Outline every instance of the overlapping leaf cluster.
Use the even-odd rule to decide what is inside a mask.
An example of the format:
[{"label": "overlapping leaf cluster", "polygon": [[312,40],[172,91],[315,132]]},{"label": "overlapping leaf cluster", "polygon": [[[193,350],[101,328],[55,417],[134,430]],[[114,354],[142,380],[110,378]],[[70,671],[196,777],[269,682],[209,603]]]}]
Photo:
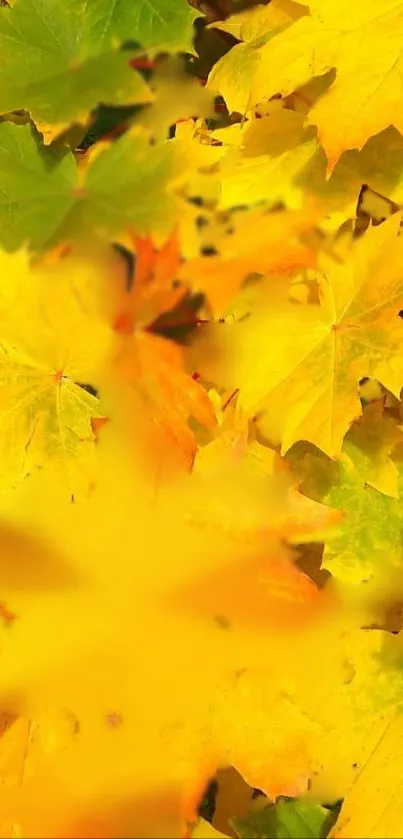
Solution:
[{"label": "overlapping leaf cluster", "polygon": [[[0,3],[0,778],[0,836],[8,837],[305,837],[400,836],[402,827],[401,763],[403,683],[402,611],[403,595],[403,314],[401,4],[387,0],[351,5],[337,0],[275,0],[263,5],[172,0],[14,0]],[[207,782],[225,766],[234,766],[250,786],[262,790],[258,805],[209,823],[198,815]]]}]

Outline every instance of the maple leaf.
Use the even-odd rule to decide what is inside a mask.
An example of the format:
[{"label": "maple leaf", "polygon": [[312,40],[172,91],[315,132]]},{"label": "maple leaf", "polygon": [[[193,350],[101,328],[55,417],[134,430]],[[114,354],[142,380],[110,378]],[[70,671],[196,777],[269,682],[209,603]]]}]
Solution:
[{"label": "maple leaf", "polygon": [[[387,459],[387,472],[392,472],[394,483],[397,477],[397,498],[391,497],[371,487],[366,480],[365,456],[356,444],[357,438],[361,437],[361,445],[371,447],[371,426],[369,422],[369,434],[368,438],[357,429],[347,436],[340,464],[334,464],[318,452],[307,451],[304,444],[299,444],[290,454],[291,461],[297,468],[297,475],[303,480],[302,489],[308,496],[326,503],[344,512],[346,516],[339,526],[339,533],[326,544],[322,564],[334,576],[347,583],[356,583],[373,579],[381,587],[393,573],[393,568],[400,568],[402,560],[402,547],[401,532],[402,528],[400,496],[402,489],[401,444],[396,447],[395,454]],[[376,456],[371,467],[375,470]],[[389,527],[383,527],[386,520]]]},{"label": "maple leaf", "polygon": [[[355,216],[358,198],[363,184],[399,204],[403,199],[403,184],[401,176],[403,157],[403,140],[393,127],[370,139],[361,152],[354,151],[346,152],[333,170],[330,179],[326,180],[326,159],[322,149],[317,145],[312,128],[304,125],[304,115],[285,106],[259,119],[247,121],[241,126],[219,129],[213,132],[214,138],[222,143],[225,151],[220,162],[220,195],[219,208],[225,210],[238,204],[255,205],[264,200],[269,206],[281,201],[291,210],[314,209],[323,214],[320,222],[323,230],[333,231]],[[382,165],[387,155],[387,166]]]},{"label": "maple leaf", "polygon": [[98,265],[62,259],[55,272],[48,266],[31,268],[27,254],[22,251],[13,255],[1,254],[3,281],[0,297],[0,318],[1,330],[0,363],[1,394],[0,403],[0,438],[2,466],[2,492],[6,491],[33,470],[46,466],[60,470],[72,496],[90,481],[94,438],[91,422],[102,416],[91,382],[107,345],[108,333],[102,323],[87,316],[80,294],[80,287],[93,282]]},{"label": "maple leaf", "polygon": [[[81,239],[88,234],[94,236],[94,232],[105,238],[116,236],[128,229],[133,229],[137,234],[145,236],[152,232],[155,241],[166,239],[175,224],[175,197],[168,188],[178,175],[178,162],[175,156],[175,148],[169,144],[162,144],[151,148],[146,137],[138,133],[138,129],[129,132],[111,145],[98,146],[92,155],[87,156],[85,166],[80,168],[78,175],[76,212],[71,218],[72,230],[67,225],[64,235]],[[138,201],[138,194],[143,198]]]},{"label": "maple leaf", "polygon": [[343,805],[338,821],[329,835],[334,839],[351,839],[361,834],[373,839],[380,835],[388,839],[398,836],[401,831],[403,812],[403,803],[401,791],[401,766],[400,757],[403,740],[402,719],[401,714],[397,714],[391,718],[382,738],[363,766]]},{"label": "maple leaf", "polygon": [[170,450],[174,458],[173,467],[178,456],[181,463],[187,468],[192,467],[197,445],[195,435],[187,422],[191,416],[212,432],[215,426],[214,412],[204,388],[185,371],[183,353],[179,347],[164,338],[138,331],[129,336],[118,336],[111,369],[112,377],[105,385],[111,395],[111,416],[120,418],[124,429],[128,427],[127,419],[141,412],[149,432],[145,455],[153,460],[161,458],[169,469]]},{"label": "maple leaf", "polygon": [[[349,633],[344,613],[342,630],[328,632],[326,621],[311,625],[315,638],[303,630],[303,646],[299,647],[295,634],[278,640],[279,644],[271,647],[271,662],[263,655],[258,666],[249,668],[238,677],[223,705],[216,699],[209,730],[220,732],[217,739],[226,741],[226,764],[235,765],[251,786],[256,786],[274,800],[279,795],[294,796],[306,791],[308,776],[311,780],[312,795],[325,801],[344,796],[356,773],[354,764],[368,757],[401,700],[401,674],[390,667],[386,673],[380,660],[381,638],[359,631]],[[321,684],[309,684],[314,665],[321,670]],[[275,717],[272,724],[268,725],[267,712],[272,706]],[[282,756],[293,763],[295,773],[290,774]],[[276,656],[284,655],[284,671]],[[322,643],[319,654],[318,628]],[[260,740],[256,742],[255,735],[258,731]],[[338,631],[344,632],[344,641]],[[330,676],[328,666],[334,669]],[[285,645],[281,653],[282,639]]]},{"label": "maple leaf", "polygon": [[[197,55],[192,44],[200,0],[73,0],[63,9],[56,0],[0,0],[0,180],[0,240],[8,253],[0,252],[0,463],[0,836],[167,837],[234,834],[228,797],[212,828],[196,818],[205,784],[227,766],[249,792],[257,786],[273,803],[239,827],[239,835],[323,835],[328,829],[323,802],[346,800],[333,836],[398,835],[402,809],[398,784],[403,679],[401,630],[403,446],[402,276],[403,128],[399,111],[401,9],[387,0],[347,9],[346,0],[275,0],[197,28]],[[222,55],[231,36],[241,41]],[[219,1],[225,13],[240,5]],[[27,247],[41,252],[30,260]]]},{"label": "maple leaf", "polygon": [[5,121],[0,123],[0,167],[2,187],[1,222],[0,240],[4,248],[13,250],[28,242],[34,246],[44,245],[53,236],[75,202],[74,189],[76,182],[76,166],[73,155],[67,148],[48,149],[44,153],[35,130],[29,125],[16,125]]},{"label": "maple leaf", "polygon": [[116,105],[147,102],[153,97],[141,76],[129,67],[127,53],[115,48],[124,40],[136,37],[136,10],[130,14],[130,4],[118,3],[111,14],[108,3],[102,1],[88,5],[82,0],[71,0],[68,5],[62,6],[55,0],[39,5],[33,0],[16,0],[12,7],[0,8],[0,40],[3,58],[0,85],[0,113],[21,109],[28,110],[40,129],[43,122],[54,131],[45,133],[46,139],[51,140],[73,122],[86,122],[89,113],[101,100]]},{"label": "maple leaf", "polygon": [[[177,226],[181,227],[182,216],[186,217],[187,203],[181,196],[181,191],[198,171],[199,161],[193,157],[193,149],[184,149],[183,143],[176,142],[176,138],[151,146],[146,130],[136,126],[113,143],[101,143],[88,153],[78,170],[74,193],[76,201],[60,232],[64,240],[85,241],[99,237],[108,240],[113,238],[127,244],[129,233],[134,233],[142,237],[151,237],[158,246],[163,245]],[[200,166],[204,161],[203,154]]]},{"label": "maple leaf", "polygon": [[118,332],[129,334],[135,327],[140,328],[151,327],[161,314],[173,308],[184,296],[186,288],[176,282],[177,275],[181,259],[179,245],[175,232],[162,248],[156,250],[151,239],[131,236],[135,254],[135,264],[134,275],[129,284],[115,284],[114,292],[107,301],[110,314],[114,327]]},{"label": "maple leaf", "polygon": [[155,456],[156,449],[162,458],[169,458],[169,449],[188,469],[192,465],[196,450],[196,438],[188,423],[190,415],[210,431],[214,429],[216,422],[212,406],[204,388],[185,371],[183,350],[172,342],[152,333],[153,324],[157,322],[160,315],[170,311],[186,294],[186,286],[174,282],[181,259],[177,239],[175,235],[157,252],[150,240],[134,237],[136,252],[136,270],[130,289],[125,282],[118,282],[106,298],[105,312],[115,335],[112,352],[105,366],[104,385],[111,401],[111,416],[119,416],[126,430],[132,419],[140,411],[148,424],[150,437],[147,451]]},{"label": "maple leaf", "polygon": [[[300,19],[275,36],[261,35],[247,45],[248,63],[240,52],[217,65],[211,76],[211,83],[215,84],[230,71],[234,73],[236,62],[245,65],[246,76],[242,83],[244,102],[250,106],[279,93],[285,96],[315,77],[336,68],[336,77],[330,88],[316,103],[310,113],[309,122],[317,126],[319,139],[326,152],[329,173],[343,152],[348,149],[363,147],[367,139],[392,124],[402,133],[403,125],[398,116],[401,91],[399,36],[402,26],[402,12],[399,4],[391,8],[387,1],[358,7],[351,16],[347,4],[329,0],[325,3],[311,0],[307,4],[311,14]],[[375,67],[372,58],[370,45],[375,37],[379,46],[378,60]]]},{"label": "maple leaf", "polygon": [[330,812],[318,804],[303,799],[291,800],[280,800],[274,805],[270,805],[249,815],[242,819],[233,819],[233,824],[240,839],[262,839],[269,836],[273,839],[320,839],[327,834],[332,820]]},{"label": "maple leaf", "polygon": [[[275,416],[280,430],[283,454],[301,438],[312,442],[332,457],[340,454],[343,437],[353,420],[362,413],[358,392],[358,382],[362,377],[376,378],[398,398],[403,381],[403,368],[399,361],[403,337],[400,313],[403,296],[400,268],[402,244],[398,234],[400,216],[394,216],[380,227],[369,230],[345,263],[340,265],[331,260],[318,278],[322,305],[289,303],[273,284],[267,284],[255,301],[254,310],[248,320],[230,325],[218,331],[211,328],[200,341],[199,349],[202,357],[196,359],[197,369],[209,380],[229,388],[239,388],[242,406],[250,416],[259,415],[259,425],[265,434],[264,412],[270,403],[271,412],[268,416],[268,437]],[[276,353],[264,352],[268,334],[276,345]]]},{"label": "maple leaf", "polygon": [[121,1],[121,26],[122,38],[128,38],[129,26],[132,34],[147,51],[151,54],[158,52],[188,52],[194,54],[192,25],[194,20],[201,15],[196,9],[187,4],[186,0],[139,0],[134,7],[125,0]]},{"label": "maple leaf", "polygon": [[227,17],[225,21],[215,21],[208,25],[226,32],[247,43],[263,32],[271,31],[290,23],[295,20],[306,12],[303,6],[292,0],[272,0],[269,6],[259,5],[233,14]]},{"label": "maple leaf", "polygon": [[[319,159],[321,155],[311,131],[304,130],[302,116],[288,109],[282,108],[272,114],[261,119],[250,121],[232,128],[217,129],[213,136],[222,143],[227,151],[220,164],[220,181],[221,185],[220,208],[225,209],[238,204],[256,204],[263,200],[273,205],[281,201],[285,202],[289,209],[300,209],[303,205],[304,195],[301,196],[301,181],[309,194],[311,180],[303,177],[308,166],[311,171],[315,168],[311,161],[315,158],[320,175],[317,180],[323,182],[324,164]],[[322,189],[325,190],[325,184],[321,183]]]},{"label": "maple leaf", "polygon": [[385,410],[385,399],[379,399],[366,405],[363,409],[363,417],[351,426],[344,440],[344,451],[351,456],[358,474],[366,484],[390,496],[398,497],[399,492],[398,488],[399,478],[398,470],[393,457],[394,453],[398,454],[399,448],[403,440],[403,432],[401,426],[397,424],[395,417]]},{"label": "maple leaf", "polygon": [[[88,238],[95,233],[124,237],[123,230],[128,224],[140,234],[152,233],[157,242],[162,240],[175,221],[179,224],[182,243],[187,256],[191,258],[199,211],[178,198],[185,179],[187,193],[192,189],[193,173],[212,166],[222,157],[220,172],[205,177],[212,183],[218,178],[220,196],[217,210],[227,210],[239,204],[256,205],[263,200],[271,206],[282,200],[292,209],[304,211],[307,229],[317,216],[325,228],[332,230],[354,214],[362,182],[398,202],[403,200],[403,185],[400,176],[403,158],[403,145],[398,135],[390,131],[371,141],[362,153],[351,152],[344,156],[329,182],[324,181],[325,161],[322,152],[303,130],[301,116],[284,108],[277,113],[251,123],[241,133],[238,126],[234,142],[243,139],[240,151],[227,147],[228,128],[212,132],[223,146],[202,145],[192,122],[179,124],[174,140],[165,147],[151,148],[145,136],[132,134],[132,139],[105,146],[100,160],[90,155],[85,166],[76,167],[73,156],[67,148],[43,147],[30,126],[0,123],[0,162],[4,195],[0,236],[4,248],[13,249],[27,242],[36,247],[65,238]],[[258,252],[247,228],[254,223],[252,218],[236,224],[237,236],[220,237],[219,247],[222,258],[251,260]],[[220,284],[214,280],[220,268],[235,277],[231,288],[236,288],[235,262],[223,263],[211,258],[182,268],[200,278],[204,267],[208,289],[219,295]],[[274,223],[267,243],[276,248],[271,262],[268,248],[266,265],[292,264],[293,249],[283,241],[274,242],[275,232]],[[380,162],[388,150],[388,170],[380,169]],[[238,262],[237,274],[244,274],[247,267]],[[119,174],[121,165],[127,168],[124,182]],[[277,230],[282,239],[288,239],[288,230]],[[145,114],[139,121],[145,130],[148,121]],[[195,247],[197,254],[200,242],[196,236]],[[106,205],[112,210],[105,216]]]},{"label": "maple leaf", "polygon": [[209,86],[223,95],[230,110],[243,114],[260,101],[269,97],[261,96],[259,100],[252,100],[253,83],[260,60],[260,48],[269,41],[277,32],[287,28],[291,23],[302,15],[306,14],[306,9],[299,3],[286,0],[274,0],[268,8],[259,6],[255,9],[250,9],[230,17],[228,21],[214,24],[240,38],[245,42],[236,45],[218,61],[209,75],[208,82]]},{"label": "maple leaf", "polygon": [[14,249],[29,242],[36,247],[68,241],[88,242],[102,238],[109,240],[113,237],[126,243],[128,229],[142,236],[152,235],[155,242],[163,244],[186,211],[186,202],[178,197],[179,190],[198,168],[198,161],[193,159],[193,150],[185,150],[183,144],[172,141],[151,146],[145,129],[136,128],[115,142],[96,145],[95,151],[88,153],[78,167],[67,147],[43,148],[30,126],[2,122],[0,126],[0,162],[4,195],[3,207],[0,211],[1,229],[0,240],[5,248]]}]

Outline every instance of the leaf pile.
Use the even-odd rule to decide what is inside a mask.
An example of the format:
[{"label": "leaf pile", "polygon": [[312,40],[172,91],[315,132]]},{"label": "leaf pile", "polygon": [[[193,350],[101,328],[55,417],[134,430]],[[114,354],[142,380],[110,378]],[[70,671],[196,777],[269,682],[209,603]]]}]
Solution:
[{"label": "leaf pile", "polygon": [[[402,7],[388,0],[350,5],[342,0],[273,0],[264,4],[234,0],[68,0],[14,0],[0,5],[0,837],[96,837],[309,839],[401,836],[403,825],[401,769],[403,689],[403,258]],[[216,800],[205,797],[215,777]],[[231,784],[222,780],[231,766]]]}]

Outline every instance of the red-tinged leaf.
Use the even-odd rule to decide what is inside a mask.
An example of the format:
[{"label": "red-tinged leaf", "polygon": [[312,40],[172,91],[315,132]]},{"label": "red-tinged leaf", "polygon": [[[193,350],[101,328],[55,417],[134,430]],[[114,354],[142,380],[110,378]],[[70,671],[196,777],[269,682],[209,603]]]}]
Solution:
[{"label": "red-tinged leaf", "polygon": [[216,418],[209,398],[204,388],[184,371],[182,349],[172,342],[151,334],[138,332],[133,336],[120,338],[112,368],[125,395],[121,407],[127,415],[138,416],[138,410],[142,411],[148,428],[147,436],[150,442],[150,452],[156,454],[156,447],[169,458],[173,455],[187,468],[191,468],[196,450],[196,439],[188,424],[189,417],[193,417],[203,426],[212,431],[216,425]]}]

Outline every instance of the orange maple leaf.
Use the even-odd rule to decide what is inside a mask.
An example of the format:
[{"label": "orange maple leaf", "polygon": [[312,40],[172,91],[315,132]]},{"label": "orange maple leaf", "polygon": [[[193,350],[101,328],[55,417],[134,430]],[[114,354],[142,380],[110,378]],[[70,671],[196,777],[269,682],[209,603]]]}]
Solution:
[{"label": "orange maple leaf", "polygon": [[190,469],[196,450],[196,439],[188,424],[188,418],[192,417],[211,430],[215,427],[215,415],[205,389],[185,371],[183,350],[180,346],[151,332],[151,327],[160,315],[172,309],[186,294],[186,286],[176,281],[180,260],[178,241],[175,233],[158,252],[150,239],[134,238],[136,251],[134,276],[130,285],[117,284],[111,297],[107,299],[110,320],[116,335],[106,386],[114,405],[111,416],[119,415],[127,430],[133,425],[133,419],[139,412],[143,413],[150,445],[145,448],[159,463],[162,458],[167,466],[178,462]]}]

